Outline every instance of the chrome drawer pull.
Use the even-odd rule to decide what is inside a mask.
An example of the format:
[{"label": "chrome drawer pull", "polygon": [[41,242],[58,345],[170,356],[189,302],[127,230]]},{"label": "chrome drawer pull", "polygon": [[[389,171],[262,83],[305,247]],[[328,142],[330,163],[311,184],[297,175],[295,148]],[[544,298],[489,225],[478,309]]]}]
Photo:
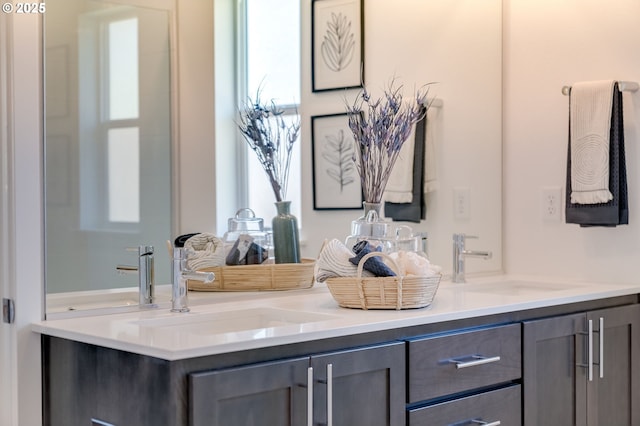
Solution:
[{"label": "chrome drawer pull", "polygon": [[501,360],[501,356],[487,357],[479,355],[474,355],[470,357],[468,357],[465,359],[471,358],[472,360],[467,361],[463,361],[459,359],[449,359],[448,362],[455,364],[457,369],[459,369],[481,365],[486,364],[497,362]]},{"label": "chrome drawer pull", "polygon": [[604,318],[600,316],[599,321],[599,377],[604,379]]},{"label": "chrome drawer pull", "polygon": [[593,382],[593,363],[594,365],[593,358],[593,321],[589,319],[588,324],[588,380]]},{"label": "chrome drawer pull", "polygon": [[313,367],[308,367],[307,382],[307,426],[313,426],[313,385],[314,387],[313,380]]},{"label": "chrome drawer pull", "polygon": [[473,424],[476,424],[484,426],[497,426],[501,425],[501,421],[487,422],[483,421],[479,419],[475,419],[471,420],[472,425]]},{"label": "chrome drawer pull", "polygon": [[333,380],[332,363],[328,363],[326,368],[327,376],[327,426],[332,426],[333,424]]}]

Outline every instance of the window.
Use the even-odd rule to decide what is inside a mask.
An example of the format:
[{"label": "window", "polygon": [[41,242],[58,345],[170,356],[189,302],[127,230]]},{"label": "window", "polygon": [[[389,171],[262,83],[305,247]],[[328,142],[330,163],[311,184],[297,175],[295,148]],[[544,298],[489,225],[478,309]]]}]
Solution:
[{"label": "window", "polygon": [[[284,110],[286,115],[299,119],[298,110],[300,95],[300,0],[239,0],[241,14],[237,37],[241,60],[238,72],[239,84],[239,103],[245,102],[248,98],[255,99],[258,90],[262,101],[273,101]],[[247,151],[242,159],[241,170],[246,170],[240,186],[246,188],[246,206],[252,209],[258,217],[269,218],[275,216],[274,197],[273,192],[264,172],[254,153],[244,144]],[[291,210],[301,224],[301,192],[300,141],[294,147],[286,199],[292,202]]]},{"label": "window", "polygon": [[138,18],[129,18],[109,22],[106,31],[106,75],[104,79],[106,98],[104,122],[107,146],[107,179],[108,221],[114,223],[140,223],[140,165],[139,128],[137,124],[139,116],[138,28]]},{"label": "window", "polygon": [[132,18],[109,22],[107,26],[107,46],[108,55],[107,59],[108,69],[107,79],[108,83],[108,120],[136,119],[139,115],[138,41],[138,18]]},{"label": "window", "polygon": [[140,162],[139,127],[116,127],[108,129],[107,136],[107,154],[108,194],[108,216],[110,222],[136,223],[140,222]]}]

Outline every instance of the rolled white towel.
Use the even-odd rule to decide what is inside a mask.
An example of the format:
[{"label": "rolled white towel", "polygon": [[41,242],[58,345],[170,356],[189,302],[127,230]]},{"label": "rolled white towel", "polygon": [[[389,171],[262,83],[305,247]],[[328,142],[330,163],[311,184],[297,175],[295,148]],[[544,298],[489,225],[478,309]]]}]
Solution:
[{"label": "rolled white towel", "polygon": [[[324,282],[327,278],[357,276],[357,266],[351,263],[348,259],[355,256],[354,252],[340,241],[335,238],[325,243],[320,253],[316,264],[315,277],[318,282]],[[363,271],[362,276],[374,276],[369,271]]]},{"label": "rolled white towel", "polygon": [[225,264],[224,245],[222,240],[214,235],[209,233],[201,233],[191,237],[183,244],[188,253],[187,260],[187,267],[194,271],[206,268],[223,266]]}]

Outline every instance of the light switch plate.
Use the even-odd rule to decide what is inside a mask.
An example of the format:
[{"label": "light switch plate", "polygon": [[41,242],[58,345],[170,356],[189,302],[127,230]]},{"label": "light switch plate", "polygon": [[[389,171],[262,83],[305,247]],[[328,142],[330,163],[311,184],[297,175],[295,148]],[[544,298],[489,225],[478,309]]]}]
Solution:
[{"label": "light switch plate", "polygon": [[455,187],[453,190],[454,214],[454,219],[461,219],[465,220],[470,219],[470,187]]}]

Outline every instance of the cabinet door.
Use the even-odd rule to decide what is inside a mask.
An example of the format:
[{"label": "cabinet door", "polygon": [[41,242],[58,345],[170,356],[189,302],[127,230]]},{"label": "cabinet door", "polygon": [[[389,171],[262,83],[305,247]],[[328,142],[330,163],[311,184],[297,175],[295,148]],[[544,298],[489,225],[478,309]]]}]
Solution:
[{"label": "cabinet door", "polygon": [[587,419],[589,425],[627,426],[640,424],[640,369],[638,363],[640,363],[640,305],[633,305],[587,313],[587,320],[592,322],[593,330],[593,378],[588,383]]},{"label": "cabinet door", "polygon": [[193,426],[294,426],[306,424],[307,406],[307,374],[310,358],[306,358],[258,364],[234,368],[189,374],[189,424]]},{"label": "cabinet door", "polygon": [[587,353],[586,318],[585,314],[578,314],[525,322],[523,326],[523,366],[524,426],[555,425],[586,425],[586,386],[587,380],[586,357]]},{"label": "cabinet door", "polygon": [[380,346],[361,348],[311,357],[311,363],[314,373],[314,424],[329,424],[328,419],[331,416],[333,426],[399,426],[405,424],[405,356],[404,343],[400,342]]}]

